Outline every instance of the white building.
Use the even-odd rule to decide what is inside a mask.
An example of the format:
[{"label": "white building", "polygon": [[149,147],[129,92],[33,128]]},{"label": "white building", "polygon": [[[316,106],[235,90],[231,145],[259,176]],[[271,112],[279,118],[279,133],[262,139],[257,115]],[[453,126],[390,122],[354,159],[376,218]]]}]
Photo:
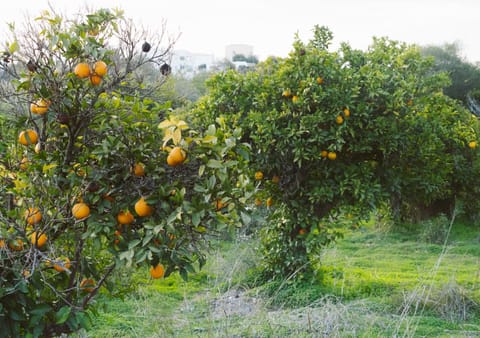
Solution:
[{"label": "white building", "polygon": [[173,53],[171,62],[172,72],[177,75],[180,75],[185,77],[190,78],[199,73],[202,72],[210,71],[214,64],[214,54],[206,54],[194,53],[184,50],[175,50]]}]

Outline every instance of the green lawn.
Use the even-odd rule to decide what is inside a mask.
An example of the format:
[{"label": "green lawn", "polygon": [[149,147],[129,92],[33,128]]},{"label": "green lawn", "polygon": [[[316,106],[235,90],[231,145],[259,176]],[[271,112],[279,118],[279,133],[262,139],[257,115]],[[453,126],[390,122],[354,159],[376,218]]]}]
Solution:
[{"label": "green lawn", "polygon": [[252,268],[258,260],[253,239],[219,243],[202,272],[195,274],[187,284],[176,275],[157,281],[148,280],[148,270],[134,272],[132,283],[138,284],[138,290],[128,295],[124,300],[109,300],[96,321],[93,329],[80,336],[91,337],[316,337],[471,337],[480,335],[480,229],[456,222],[453,226],[446,245],[425,242],[421,231],[398,229],[387,232],[381,231],[372,226],[350,231],[343,240],[321,252],[317,279],[313,281],[294,282],[289,280],[268,283],[259,287],[252,287]]}]

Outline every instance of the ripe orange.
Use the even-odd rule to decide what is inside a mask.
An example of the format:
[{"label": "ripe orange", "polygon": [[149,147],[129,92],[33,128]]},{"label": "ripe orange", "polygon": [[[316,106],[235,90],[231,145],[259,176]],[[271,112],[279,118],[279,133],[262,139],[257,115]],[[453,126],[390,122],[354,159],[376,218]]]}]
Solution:
[{"label": "ripe orange", "polygon": [[131,212],[127,210],[128,211],[120,211],[117,216],[117,220],[120,224],[124,225],[128,225],[132,223],[134,221],[134,217],[132,213]]},{"label": "ripe orange", "polygon": [[344,112],[344,115],[346,118],[350,117],[350,112],[348,108],[346,108],[342,111]]},{"label": "ripe orange", "polygon": [[183,163],[185,161],[186,157],[186,153],[182,148],[177,146],[172,149],[167,157],[167,164],[171,166],[176,166]]},{"label": "ripe orange", "polygon": [[4,239],[0,239],[0,249],[4,248],[5,246],[5,240]]},{"label": "ripe orange", "polygon": [[80,288],[84,291],[90,293],[94,291],[95,286],[95,282],[93,279],[89,278],[85,278],[81,281],[80,285]]},{"label": "ripe orange", "polygon": [[477,142],[475,141],[471,141],[472,142],[469,142],[468,146],[470,147],[468,148],[475,149],[477,146]]},{"label": "ripe orange", "polygon": [[25,216],[26,220],[29,225],[33,225],[39,223],[42,219],[42,214],[39,210],[39,209],[35,207],[36,208],[28,208],[25,212]]},{"label": "ripe orange", "polygon": [[306,230],[302,228],[303,229],[300,229],[298,233],[300,234],[298,235],[305,235],[306,234]]},{"label": "ripe orange", "polygon": [[133,168],[133,171],[134,175],[140,177],[145,175],[145,172],[144,165],[140,163],[136,163]]},{"label": "ripe orange", "polygon": [[344,120],[342,116],[340,115],[339,114],[336,118],[336,123],[340,125],[341,124],[345,121]]},{"label": "ripe orange", "polygon": [[299,101],[299,97],[295,95],[292,97],[292,103],[294,103],[294,104],[298,102]]},{"label": "ripe orange", "polygon": [[333,160],[335,160],[337,158],[337,154],[334,152],[328,152],[328,156],[327,154],[328,159]]},{"label": "ripe orange", "polygon": [[262,205],[262,200],[258,198],[256,198],[254,203],[256,203],[254,204],[258,207]]},{"label": "ripe orange", "polygon": [[79,78],[85,78],[89,77],[91,73],[90,66],[86,63],[78,63],[74,69],[74,74]]},{"label": "ripe orange", "polygon": [[153,265],[150,269],[150,274],[153,279],[158,279],[163,277],[165,273],[165,270],[163,265],[159,263],[154,267]]},{"label": "ripe orange", "polygon": [[255,180],[262,180],[264,175],[263,176],[263,172],[259,171],[258,170],[255,174]]},{"label": "ripe orange", "polygon": [[54,263],[53,267],[56,271],[61,272],[65,271],[68,269],[70,269],[71,265],[69,258],[65,257],[60,257],[58,258],[57,258],[55,263]]},{"label": "ripe orange", "polygon": [[38,100],[30,105],[30,109],[33,114],[44,115],[48,110],[50,102],[42,98]]},{"label": "ripe orange", "polygon": [[328,155],[328,151],[324,150],[322,150],[320,155],[321,155],[322,158],[326,158]]},{"label": "ripe orange", "polygon": [[93,74],[91,75],[90,76],[90,81],[93,86],[97,86],[101,84],[102,80],[102,77],[98,76],[100,75]]},{"label": "ripe orange", "polygon": [[36,131],[31,129],[30,129],[20,132],[18,139],[19,143],[26,146],[29,145],[37,143],[38,139],[38,135]]},{"label": "ripe orange", "polygon": [[268,197],[270,198],[267,198],[266,202],[266,206],[269,207],[271,207],[273,205],[273,201],[272,197]]},{"label": "ripe orange", "polygon": [[77,219],[77,220],[87,218],[90,214],[90,209],[88,205],[82,202],[78,203],[76,203],[72,208],[72,213],[73,217]]},{"label": "ripe orange", "polygon": [[282,94],[283,97],[290,97],[291,95],[291,94],[290,90],[287,89],[283,91]]},{"label": "ripe orange", "polygon": [[320,76],[316,78],[317,85],[318,83],[319,85],[323,83],[323,81],[322,76],[321,78]]},{"label": "ripe orange", "polygon": [[46,243],[48,238],[47,237],[45,233],[41,233],[33,232],[30,237],[30,240],[32,244],[37,246],[39,248],[43,247]]},{"label": "ripe orange", "polygon": [[134,209],[138,216],[143,217],[150,216],[153,212],[153,208],[149,205],[147,203],[143,197],[141,197],[135,204]]},{"label": "ripe orange", "polygon": [[107,64],[103,61],[98,61],[94,64],[93,68],[93,72],[100,77],[102,77],[106,75],[108,70]]},{"label": "ripe orange", "polygon": [[278,184],[280,181],[280,177],[278,175],[274,175],[271,180],[273,182],[271,183]]}]

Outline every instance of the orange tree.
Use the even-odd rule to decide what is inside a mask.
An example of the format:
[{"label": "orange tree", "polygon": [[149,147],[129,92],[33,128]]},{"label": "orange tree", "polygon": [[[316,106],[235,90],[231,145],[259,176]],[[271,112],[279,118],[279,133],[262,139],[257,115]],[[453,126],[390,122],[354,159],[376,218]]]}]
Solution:
[{"label": "orange tree", "polygon": [[441,93],[448,80],[447,75],[432,72],[432,60],[421,57],[417,48],[383,38],[375,39],[367,51],[355,50],[343,43],[337,52],[328,50],[333,35],[327,28],[316,26],[311,42],[304,43],[297,38],[288,58],[271,58],[258,65],[255,71],[241,74],[232,71],[218,74],[209,83],[209,95],[198,103],[196,110],[200,126],[220,116],[233,128],[241,127],[244,132],[243,139],[252,145],[251,170],[257,171],[257,195],[255,205],[269,210],[266,226],[262,230],[264,261],[263,270],[267,278],[287,275],[311,269],[311,255],[343,233],[336,225],[345,221],[355,224],[357,217],[365,216],[381,202],[388,202],[397,217],[412,216],[412,210],[446,211],[455,197],[479,192],[471,183],[478,172],[478,154],[476,146],[478,131],[478,121],[461,106]]},{"label": "orange tree", "polygon": [[[227,131],[223,123],[212,123],[201,132],[190,129],[186,122],[164,114],[169,106],[152,98],[171,71],[168,61],[174,40],[160,40],[137,28],[118,11],[100,10],[71,19],[46,11],[19,33],[14,28],[1,67],[10,80],[2,83],[0,96],[6,107],[5,115],[10,127],[1,130],[0,146],[0,336],[53,336],[88,327],[93,313],[88,306],[102,287],[114,289],[108,278],[117,266],[150,265],[151,278],[160,278],[177,271],[185,278],[196,267],[204,265],[209,236],[239,223],[239,211],[250,179],[242,174],[249,147],[239,143],[239,131]],[[142,83],[142,69],[147,65],[157,74],[150,83]]]}]

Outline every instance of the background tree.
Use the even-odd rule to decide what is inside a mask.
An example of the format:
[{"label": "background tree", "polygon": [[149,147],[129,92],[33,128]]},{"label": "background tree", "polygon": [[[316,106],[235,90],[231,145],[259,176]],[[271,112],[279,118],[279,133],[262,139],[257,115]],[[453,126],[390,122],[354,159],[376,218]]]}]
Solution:
[{"label": "background tree", "polygon": [[266,278],[278,277],[312,271],[311,255],[343,234],[339,224],[355,224],[363,217],[368,217],[373,208],[387,201],[396,217],[409,218],[448,210],[439,202],[447,200],[446,204],[462,194],[467,202],[473,201],[466,196],[472,193],[472,179],[478,175],[478,122],[469,112],[441,92],[449,79],[443,74],[432,71],[432,60],[422,58],[418,48],[384,38],[375,40],[367,51],[354,50],[347,43],[334,53],[328,50],[333,35],[327,28],[316,26],[312,40],[305,44],[297,38],[287,59],[272,58],[258,65],[255,70],[242,75],[233,71],[218,74],[209,82],[209,94],[197,105],[196,112],[200,126],[220,117],[232,128],[243,128],[243,140],[252,144],[252,166],[258,186],[255,205],[270,210],[262,235],[264,259],[263,271]]},{"label": "background tree", "polygon": [[[190,129],[187,123],[168,114],[168,106],[156,96],[170,74],[169,57],[175,39],[168,37],[166,31],[153,34],[139,28],[117,11],[103,9],[66,19],[52,10],[44,12],[20,31],[12,25],[12,35],[7,45],[9,62],[2,63],[1,68],[12,80],[1,84],[0,99],[8,105],[6,119],[10,129],[1,129],[0,149],[0,336],[53,336],[88,327],[94,312],[88,307],[102,286],[114,291],[117,287],[108,281],[116,266],[149,265],[152,279],[177,272],[187,279],[187,273],[204,264],[208,238],[228,226],[238,224],[240,206],[245,198],[243,192],[251,184],[242,171],[246,161],[240,154],[246,154],[249,148],[239,142],[240,133],[226,131],[222,122],[208,124],[202,134]],[[146,69],[155,76],[146,83]]]}]

